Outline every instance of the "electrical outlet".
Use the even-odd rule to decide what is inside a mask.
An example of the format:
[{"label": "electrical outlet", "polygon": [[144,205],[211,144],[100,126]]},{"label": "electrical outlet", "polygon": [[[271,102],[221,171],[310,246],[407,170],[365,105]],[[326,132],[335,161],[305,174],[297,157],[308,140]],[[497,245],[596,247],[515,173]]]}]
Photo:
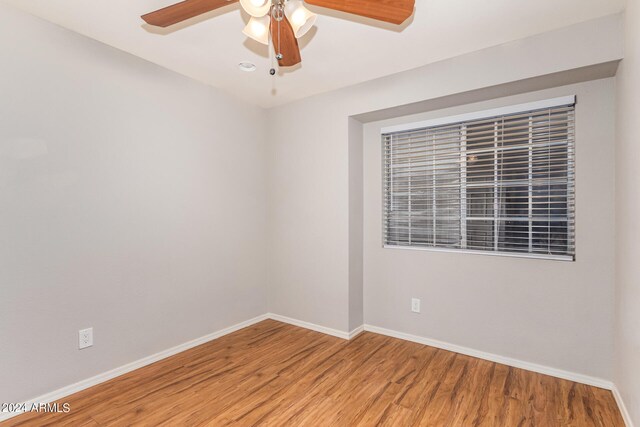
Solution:
[{"label": "electrical outlet", "polygon": [[411,304],[411,308],[412,312],[416,313],[420,313],[420,299],[414,298],[412,298]]},{"label": "electrical outlet", "polygon": [[93,328],[87,328],[89,329],[84,329],[79,331],[79,349],[82,349],[93,346]]}]

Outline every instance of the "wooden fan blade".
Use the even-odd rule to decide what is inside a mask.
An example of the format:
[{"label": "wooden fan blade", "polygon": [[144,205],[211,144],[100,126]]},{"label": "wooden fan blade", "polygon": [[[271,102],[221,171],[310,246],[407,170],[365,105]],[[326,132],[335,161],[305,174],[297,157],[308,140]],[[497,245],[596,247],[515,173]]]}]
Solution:
[{"label": "wooden fan blade", "polygon": [[415,0],[305,0],[306,3],[370,18],[399,25],[405,21],[412,15],[414,10]]},{"label": "wooden fan blade", "polygon": [[285,16],[283,20],[279,22],[272,16],[271,19],[271,34],[274,47],[276,54],[281,53],[284,57],[278,61],[281,67],[286,67],[293,66],[301,62],[301,57],[298,43],[291,25]]},{"label": "wooden fan blade", "polygon": [[175,4],[153,12],[143,15],[142,19],[150,25],[161,27],[167,27],[186,20],[222,7],[234,3],[239,0],[185,0],[185,1]]}]

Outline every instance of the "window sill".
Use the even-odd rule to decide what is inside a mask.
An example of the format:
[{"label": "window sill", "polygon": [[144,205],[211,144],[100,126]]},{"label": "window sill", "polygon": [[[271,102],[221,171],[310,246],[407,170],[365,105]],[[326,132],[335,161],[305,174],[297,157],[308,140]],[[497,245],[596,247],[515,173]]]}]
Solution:
[{"label": "window sill", "polygon": [[568,255],[551,255],[527,253],[507,252],[500,252],[480,251],[461,249],[440,248],[434,247],[386,245],[383,245],[383,249],[389,249],[412,250],[434,252],[438,252],[462,254],[467,254],[491,256],[537,259],[560,261],[567,261],[574,262],[576,257]]}]

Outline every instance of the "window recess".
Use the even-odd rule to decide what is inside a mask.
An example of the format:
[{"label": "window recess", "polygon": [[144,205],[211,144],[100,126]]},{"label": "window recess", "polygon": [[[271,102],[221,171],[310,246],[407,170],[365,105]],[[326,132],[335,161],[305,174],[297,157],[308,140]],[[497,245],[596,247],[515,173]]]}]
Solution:
[{"label": "window recess", "polygon": [[575,260],[575,100],[573,96],[390,128],[382,129],[384,202],[383,213],[384,247],[444,250],[570,260]]}]

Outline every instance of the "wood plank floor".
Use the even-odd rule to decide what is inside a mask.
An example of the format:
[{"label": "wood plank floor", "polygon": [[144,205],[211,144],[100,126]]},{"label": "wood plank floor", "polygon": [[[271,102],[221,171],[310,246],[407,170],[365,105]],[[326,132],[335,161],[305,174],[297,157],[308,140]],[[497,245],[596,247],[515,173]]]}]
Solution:
[{"label": "wood plank floor", "polygon": [[625,426],[611,392],[372,333],[364,333],[349,342],[337,338],[270,320],[268,320],[78,393],[63,400],[72,406],[69,414],[25,414],[7,421],[1,426],[156,426],[160,425],[185,426],[425,426]]}]

